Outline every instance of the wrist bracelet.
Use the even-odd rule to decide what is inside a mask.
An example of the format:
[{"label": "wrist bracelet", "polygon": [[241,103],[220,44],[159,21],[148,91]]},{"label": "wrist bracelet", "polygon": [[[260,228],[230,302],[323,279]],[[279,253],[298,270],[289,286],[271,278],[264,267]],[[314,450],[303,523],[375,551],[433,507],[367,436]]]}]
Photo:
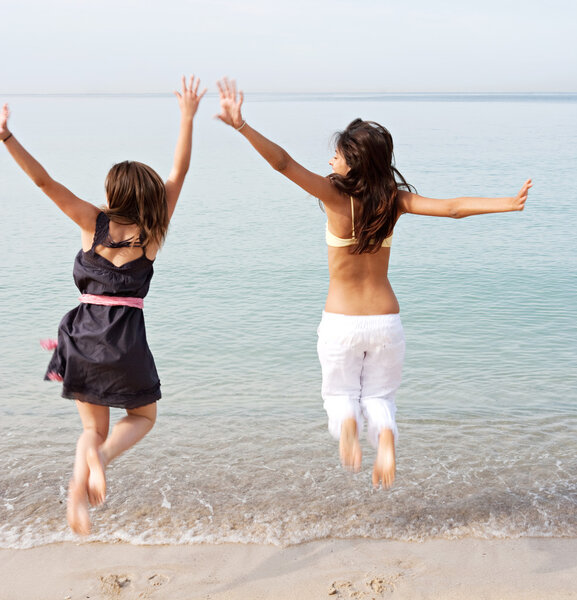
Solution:
[{"label": "wrist bracelet", "polygon": [[12,133],[9,133],[9,135],[1,141],[5,143],[6,141],[12,137]]},{"label": "wrist bracelet", "polygon": [[236,129],[236,131],[240,131],[246,124],[246,120],[244,120],[240,127],[234,129]]}]

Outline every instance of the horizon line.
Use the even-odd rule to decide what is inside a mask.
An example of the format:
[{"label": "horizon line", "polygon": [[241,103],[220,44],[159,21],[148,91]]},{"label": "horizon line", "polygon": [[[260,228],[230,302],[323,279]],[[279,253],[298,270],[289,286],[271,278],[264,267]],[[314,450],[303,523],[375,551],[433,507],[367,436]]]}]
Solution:
[{"label": "horizon line", "polygon": [[[577,91],[454,91],[343,91],[282,91],[260,90],[251,92],[244,95],[286,95],[315,96],[348,95],[409,96],[577,96]],[[66,92],[32,92],[15,91],[11,92],[0,92],[0,97],[9,96],[67,97],[84,97],[88,96],[99,97],[111,96],[138,97],[146,96],[153,97],[172,97],[174,92],[154,92],[150,91],[136,92],[114,91]],[[206,96],[218,96],[218,92],[206,92]]]}]

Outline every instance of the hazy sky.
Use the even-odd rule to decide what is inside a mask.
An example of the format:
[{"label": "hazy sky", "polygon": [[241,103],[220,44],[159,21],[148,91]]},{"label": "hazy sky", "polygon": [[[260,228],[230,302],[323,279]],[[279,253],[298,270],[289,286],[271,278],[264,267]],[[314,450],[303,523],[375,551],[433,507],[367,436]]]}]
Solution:
[{"label": "hazy sky", "polygon": [[238,79],[244,89],[252,91],[532,91],[577,92],[577,1],[571,0],[291,0],[283,2],[271,0],[0,0],[0,93],[39,92],[169,92],[181,73],[198,73],[214,92],[214,80],[225,73]]}]

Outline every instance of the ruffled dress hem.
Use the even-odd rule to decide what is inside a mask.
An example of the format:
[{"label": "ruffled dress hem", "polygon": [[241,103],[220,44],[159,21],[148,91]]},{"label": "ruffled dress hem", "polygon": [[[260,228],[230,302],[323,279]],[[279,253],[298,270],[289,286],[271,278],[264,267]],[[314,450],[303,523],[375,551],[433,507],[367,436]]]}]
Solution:
[{"label": "ruffled dress hem", "polygon": [[91,404],[117,408],[126,409],[133,409],[142,407],[153,403],[161,399],[160,383],[150,389],[134,394],[116,394],[104,397],[100,394],[92,392],[85,389],[75,389],[72,387],[64,385],[62,391],[61,396],[66,399],[77,400]]}]

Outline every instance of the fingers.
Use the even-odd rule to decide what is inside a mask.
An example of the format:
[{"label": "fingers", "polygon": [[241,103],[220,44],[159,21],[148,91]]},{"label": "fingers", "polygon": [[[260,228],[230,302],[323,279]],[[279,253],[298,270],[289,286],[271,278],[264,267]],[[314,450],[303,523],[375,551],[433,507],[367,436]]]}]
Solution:
[{"label": "fingers", "polygon": [[[239,108],[241,106],[244,98],[242,92],[237,92],[236,80],[230,80],[225,75],[221,80],[217,81],[217,85],[221,99],[231,100],[234,104],[238,104]],[[238,101],[237,98],[237,93],[238,95]]]},{"label": "fingers", "polygon": [[186,76],[183,75],[181,79],[182,83],[182,88],[181,92],[175,91],[174,93],[179,99],[187,95],[187,94],[192,96],[199,100],[203,97],[207,90],[206,88],[198,95],[198,91],[200,84],[200,78],[198,78],[194,75],[191,75],[187,84]]},{"label": "fingers", "polygon": [[525,193],[525,195],[532,186],[532,180],[530,179],[528,179],[523,185],[521,189],[520,193]]},{"label": "fingers", "polygon": [[224,94],[228,97],[230,97],[231,93],[231,87],[229,79],[225,76],[222,80],[223,90],[224,88]]},{"label": "fingers", "polygon": [[230,99],[231,95],[230,83],[227,77],[223,77],[218,83],[218,87],[220,94],[221,98],[225,98]]},{"label": "fingers", "polygon": [[520,190],[517,196],[518,200],[520,201],[522,205],[524,205],[528,196],[529,189],[532,187],[532,180],[528,179],[523,185]]},{"label": "fingers", "polygon": [[9,108],[7,103],[5,103],[2,108],[2,118],[7,121],[10,113]]}]

